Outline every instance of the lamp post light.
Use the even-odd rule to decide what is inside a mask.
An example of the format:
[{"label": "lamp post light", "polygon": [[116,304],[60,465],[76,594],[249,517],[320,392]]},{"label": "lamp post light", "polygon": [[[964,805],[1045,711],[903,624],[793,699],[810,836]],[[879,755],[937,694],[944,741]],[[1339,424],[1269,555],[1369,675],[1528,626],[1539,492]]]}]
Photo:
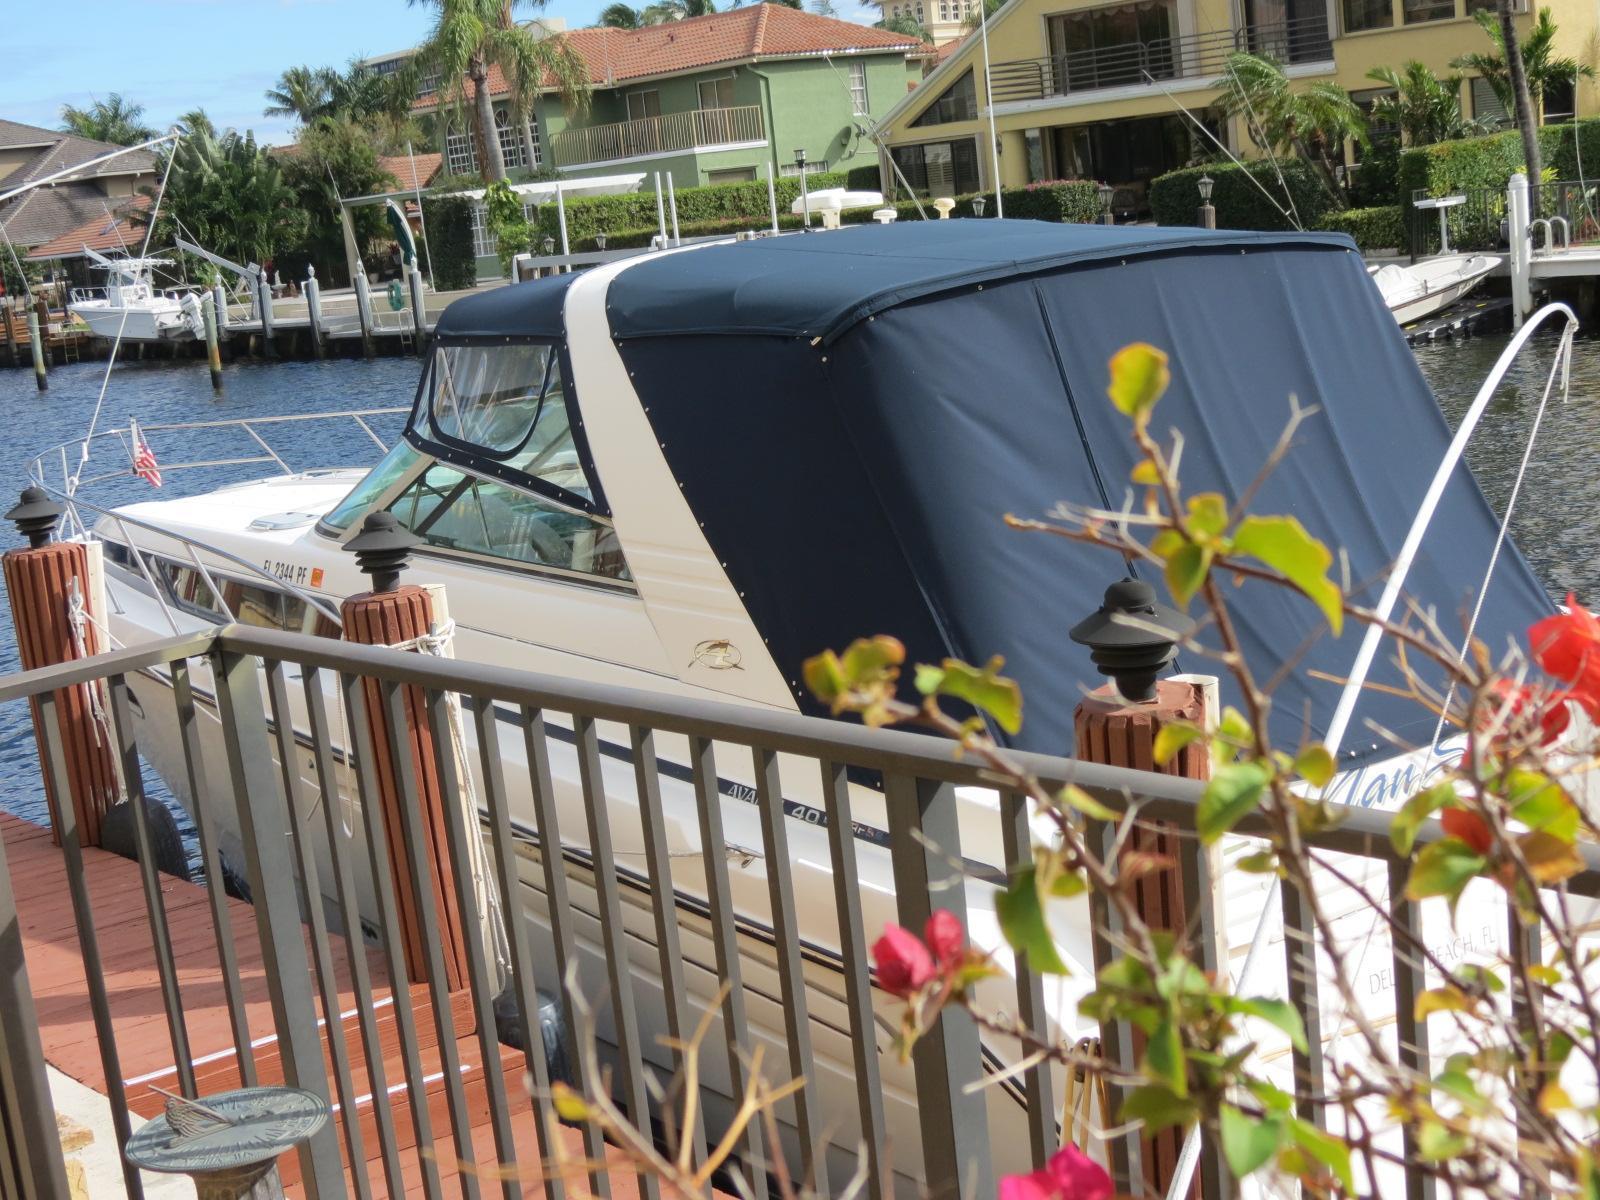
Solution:
[{"label": "lamp post light", "polygon": [[986,206],[986,198],[981,196],[977,196],[972,199],[971,204],[973,215],[978,218],[983,217]]},{"label": "lamp post light", "polygon": [[810,225],[809,199],[808,182],[806,172],[806,151],[802,148],[795,151],[795,163],[799,175],[802,194],[803,218],[803,227],[809,229]]},{"label": "lamp post light", "polygon": [[546,236],[543,240],[543,249],[545,256],[553,256],[555,245],[555,239],[550,236]]},{"label": "lamp post light", "polygon": [[1215,209],[1211,203],[1214,182],[1209,175],[1203,175],[1198,182],[1198,189],[1201,201],[1198,224],[1205,229],[1216,229],[1216,214]]},{"label": "lamp post light", "polygon": [[1112,202],[1114,195],[1114,188],[1107,183],[1103,183],[1098,186],[1098,192],[1101,204],[1102,216],[1102,223],[1106,225],[1113,225],[1115,221],[1112,209]]},{"label": "lamp post light", "polygon": [[596,233],[596,242],[598,250],[603,253],[606,249],[607,241],[607,235],[604,231]]},{"label": "lamp post light", "polygon": [[1121,698],[1130,703],[1150,703],[1157,699],[1156,677],[1177,657],[1178,645],[1194,631],[1196,623],[1185,615],[1158,603],[1154,589],[1147,582],[1126,578],[1108,587],[1101,608],[1068,631],[1070,640],[1089,647],[1091,660],[1102,674],[1109,676]]}]

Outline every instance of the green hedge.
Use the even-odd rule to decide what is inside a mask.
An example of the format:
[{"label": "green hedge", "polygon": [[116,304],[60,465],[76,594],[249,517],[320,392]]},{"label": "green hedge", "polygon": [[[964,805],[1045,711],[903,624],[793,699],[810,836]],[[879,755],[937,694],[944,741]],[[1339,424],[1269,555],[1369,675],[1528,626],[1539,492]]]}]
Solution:
[{"label": "green hedge", "polygon": [[424,217],[428,231],[432,257],[433,285],[439,292],[468,289],[476,286],[477,276],[471,215],[474,201],[462,196],[444,196],[424,199]]},{"label": "green hedge", "polygon": [[[658,228],[655,192],[653,188],[638,193],[570,198],[565,203],[569,245],[590,244],[595,234],[604,231],[609,238]],[[765,224],[770,221],[768,189],[765,179],[757,181],[678,189],[675,196],[680,236],[685,226],[709,222],[745,220]],[[558,211],[555,203],[541,205],[536,221],[536,240],[545,236],[560,238]],[[777,179],[774,189],[780,214],[787,211],[794,198],[800,195],[800,181],[796,176]],[[844,172],[810,175],[808,182],[812,190],[847,186]]]},{"label": "green hedge", "polygon": [[851,190],[883,191],[880,168],[876,162],[869,165],[854,167],[845,172],[846,180],[845,186]]},{"label": "green hedge", "polygon": [[[1158,177],[1150,183],[1148,198],[1157,224],[1168,226],[1196,225],[1199,205],[1198,181],[1208,174],[1214,181],[1212,200],[1219,228],[1270,231],[1293,230],[1294,224],[1262,192],[1263,187],[1282,208],[1298,213],[1302,226],[1313,228],[1335,205],[1311,167],[1299,161],[1283,162],[1257,161],[1243,166],[1221,163],[1185,168]],[[1293,206],[1285,201],[1285,183]]]},{"label": "green hedge", "polygon": [[1329,212],[1319,224],[1318,229],[1347,233],[1354,239],[1358,247],[1364,251],[1405,248],[1407,241],[1404,209],[1400,204]]}]

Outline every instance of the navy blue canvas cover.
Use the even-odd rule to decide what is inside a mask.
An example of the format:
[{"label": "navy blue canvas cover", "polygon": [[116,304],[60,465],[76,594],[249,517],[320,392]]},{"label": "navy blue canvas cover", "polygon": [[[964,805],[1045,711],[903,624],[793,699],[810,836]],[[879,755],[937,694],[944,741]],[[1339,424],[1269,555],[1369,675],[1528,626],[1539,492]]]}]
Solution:
[{"label": "navy blue canvas cover", "polygon": [[569,273],[545,277],[468,296],[449,305],[439,317],[435,333],[445,337],[489,337],[536,338],[558,340],[564,336],[562,313],[567,290],[578,276]]},{"label": "navy blue canvas cover", "polygon": [[[810,267],[841,234],[786,239],[801,265],[789,330],[773,315],[782,289],[771,254],[751,258],[742,282],[732,257],[678,280],[679,307],[696,287],[734,298],[697,333],[664,325],[662,258],[619,275],[609,299],[622,350],[675,474],[801,703],[800,665],[807,656],[874,632],[899,635],[916,661],[1003,655],[1026,692],[1026,725],[1013,744],[1041,752],[1071,749],[1073,705],[1102,679],[1065,633],[1124,571],[1114,555],[1003,527],[1003,514],[1045,516],[1059,500],[1121,505],[1136,455],[1127,424],[1105,397],[1107,361],[1123,344],[1147,340],[1172,356],[1173,384],[1157,411],[1155,428],[1182,433],[1184,488],[1236,497],[1254,476],[1289,416],[1290,397],[1320,410],[1303,425],[1294,451],[1257,497],[1253,511],[1291,513],[1332,547],[1345,549],[1357,597],[1374,600],[1451,436],[1397,328],[1347,240],[1299,235],[1210,236],[1198,231],[1096,232],[1029,223],[964,221],[961,263],[936,279],[937,245],[906,269],[908,239],[887,244],[901,268],[897,285],[881,270],[827,286]],[[1340,690],[1310,674],[1348,675],[1362,631],[1353,624],[1334,640],[1309,601],[1266,585],[1226,588],[1249,659],[1263,681],[1292,656],[1304,656],[1276,695],[1275,736],[1285,746],[1325,732]],[[1453,479],[1405,590],[1435,609],[1446,631],[1460,631],[1492,552],[1498,521],[1464,467]],[[1503,552],[1478,630],[1496,652],[1553,607],[1520,553]],[[1357,758],[1390,752],[1369,720],[1414,744],[1427,744],[1434,721],[1415,703],[1369,692],[1344,745]],[[1380,653],[1374,681],[1396,683],[1391,647]],[[993,230],[997,250],[985,266],[976,247]],[[1191,654],[1184,668],[1218,674],[1214,665]],[[688,267],[702,251],[673,257]]]}]

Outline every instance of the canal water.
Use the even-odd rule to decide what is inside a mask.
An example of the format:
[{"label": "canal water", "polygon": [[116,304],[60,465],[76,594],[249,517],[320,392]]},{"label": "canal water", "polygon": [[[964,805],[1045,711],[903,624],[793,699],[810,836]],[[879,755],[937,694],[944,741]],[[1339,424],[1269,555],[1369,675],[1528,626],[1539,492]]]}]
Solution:
[{"label": "canal water", "polygon": [[[123,363],[113,369],[99,427],[125,427],[130,416],[144,425],[409,405],[420,371],[415,359],[360,361],[252,363],[226,366],[225,395],[214,398],[204,363]],[[1600,599],[1600,480],[1595,450],[1600,424],[1600,341],[1579,341],[1569,402],[1551,401],[1513,519],[1513,533],[1555,598],[1574,590],[1582,599]],[[0,447],[0,512],[25,482],[27,462],[43,448],[83,436],[100,392],[104,363],[84,363],[53,369],[48,393],[38,393],[29,370],[0,369],[0,417],[7,426]],[[1468,453],[1490,501],[1500,512],[1510,494],[1556,342],[1548,338],[1526,354],[1488,411]],[[1507,338],[1492,337],[1418,348],[1417,359],[1452,424],[1464,413]],[[36,820],[44,820],[43,792],[26,707],[0,708],[0,808]],[[274,449],[294,469],[370,463],[377,449],[358,431],[305,422],[264,429]],[[139,479],[121,479],[92,493],[113,503],[166,498],[271,472],[257,464],[185,473],[169,471],[159,492]],[[152,433],[149,439],[160,461],[249,456],[261,452],[238,434],[196,434],[179,443],[176,435]],[[19,668],[9,609],[0,593],[0,673]],[[126,465],[126,454],[114,443],[101,443],[83,476]],[[377,423],[387,441],[400,428],[398,419]],[[0,529],[0,546],[11,546],[17,539],[8,526]],[[164,792],[153,776],[146,781],[153,795]],[[1418,463],[1418,472],[1432,472],[1433,463]]]}]

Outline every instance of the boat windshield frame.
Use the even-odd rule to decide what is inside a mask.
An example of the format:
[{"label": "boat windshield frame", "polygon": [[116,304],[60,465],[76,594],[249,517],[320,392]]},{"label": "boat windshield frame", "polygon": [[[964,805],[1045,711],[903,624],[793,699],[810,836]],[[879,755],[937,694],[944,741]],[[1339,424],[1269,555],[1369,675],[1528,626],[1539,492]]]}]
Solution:
[{"label": "boat windshield frame", "polygon": [[[429,351],[411,413],[402,436],[413,449],[468,474],[506,483],[563,507],[609,521],[611,513],[590,451],[572,381],[573,375],[565,339],[535,336],[438,336]],[[522,434],[508,448],[467,441],[451,435],[443,427],[435,408],[439,365],[448,351],[462,347],[485,350],[510,347],[547,347],[544,371],[532,416]],[[524,451],[536,432],[554,388],[559,388],[559,400],[563,405],[577,465],[589,490],[589,496],[564,488],[543,477],[520,470],[511,460]]]}]

